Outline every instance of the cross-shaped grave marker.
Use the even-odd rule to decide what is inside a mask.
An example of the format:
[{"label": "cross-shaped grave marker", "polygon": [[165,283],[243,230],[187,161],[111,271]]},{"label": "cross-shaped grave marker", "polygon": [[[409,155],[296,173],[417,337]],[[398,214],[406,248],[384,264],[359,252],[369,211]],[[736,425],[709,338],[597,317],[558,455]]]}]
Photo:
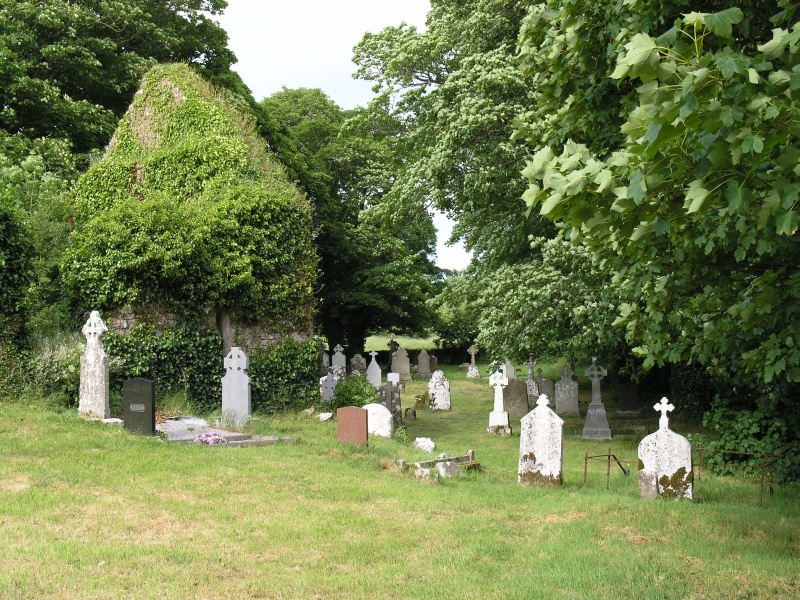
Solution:
[{"label": "cross-shaped grave marker", "polygon": [[335,393],[335,389],[338,382],[336,378],[330,373],[325,377],[323,378],[321,383],[322,391],[322,401],[328,403],[332,400]]},{"label": "cross-shaped grave marker", "polygon": [[478,348],[473,345],[468,349],[468,352],[471,356],[471,366],[476,366],[476,361],[475,357],[478,352],[479,352]]},{"label": "cross-shaped grave marker", "polygon": [[661,416],[659,420],[659,429],[664,430],[670,429],[668,425],[669,421],[667,413],[674,410],[674,405],[670,404],[667,398],[663,397],[660,402],[654,405],[654,409],[661,412]]},{"label": "cross-shaped grave marker", "polygon": [[592,365],[585,370],[585,374],[592,382],[592,403],[597,402],[601,402],[600,384],[600,380],[607,375],[607,371],[604,367],[596,365],[597,356],[592,357]]},{"label": "cross-shaped grave marker", "polygon": [[489,381],[490,386],[494,388],[494,411],[498,411],[502,412],[504,407],[503,402],[503,389],[507,386],[509,382],[504,370],[505,369],[500,369],[492,374]]}]

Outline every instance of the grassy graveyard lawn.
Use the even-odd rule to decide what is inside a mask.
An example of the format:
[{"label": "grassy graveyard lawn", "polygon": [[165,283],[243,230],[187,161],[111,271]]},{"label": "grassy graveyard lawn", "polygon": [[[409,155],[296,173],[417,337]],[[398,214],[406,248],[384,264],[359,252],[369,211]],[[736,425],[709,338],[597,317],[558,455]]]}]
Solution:
[{"label": "grassy graveyard lawn", "polygon": [[[417,420],[406,422],[409,438],[432,437],[438,453],[461,454],[472,448],[484,471],[455,479],[420,481],[396,468],[395,461],[430,458],[403,440],[371,439],[367,449],[337,444],[335,423],[323,423],[303,413],[253,419],[251,431],[300,437],[294,444],[247,448],[179,445],[126,433],[121,427],[82,421],[72,412],[53,412],[19,403],[0,402],[0,598],[797,598],[800,594],[800,511],[797,486],[778,489],[759,506],[759,481],[715,477],[703,470],[695,486],[696,502],[640,501],[635,471],[626,477],[615,464],[606,487],[606,462],[592,462],[583,485],[584,453],[603,454],[609,448],[622,460],[635,460],[639,434],[604,443],[565,438],[565,482],[562,488],[521,487],[517,484],[518,418],[511,438],[491,437],[486,432],[493,396],[486,379],[469,381],[457,368],[446,368],[452,386],[452,412],[418,411]],[[658,425],[655,410],[652,417],[625,426],[611,417],[611,431]],[[427,384],[411,382],[402,397],[406,408]],[[567,419],[567,434],[581,431],[581,418]],[[671,422],[673,429],[684,434],[680,422]]]}]

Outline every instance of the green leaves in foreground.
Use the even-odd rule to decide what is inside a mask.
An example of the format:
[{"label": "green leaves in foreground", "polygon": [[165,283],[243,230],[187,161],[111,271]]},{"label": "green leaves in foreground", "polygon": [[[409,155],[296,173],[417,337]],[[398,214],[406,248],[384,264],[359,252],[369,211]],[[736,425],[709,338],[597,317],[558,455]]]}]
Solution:
[{"label": "green leaves in foreground", "polygon": [[627,96],[633,105],[622,128],[624,143],[603,157],[584,144],[568,141],[559,148],[539,147],[523,173],[531,184],[524,197],[528,207],[561,224],[572,241],[581,240],[612,268],[631,296],[641,300],[626,307],[618,319],[647,365],[666,362],[698,362],[735,377],[748,375],[764,382],[800,383],[800,355],[795,345],[800,336],[800,247],[796,238],[800,218],[798,164],[800,65],[797,58],[800,24],[774,30],[772,40],[758,46],[745,30],[733,42],[734,28],[745,16],[739,8],[732,8],[716,13],[689,13],[657,39],[643,30],[616,38],[617,64],[608,76],[624,85],[638,77],[638,87]]}]

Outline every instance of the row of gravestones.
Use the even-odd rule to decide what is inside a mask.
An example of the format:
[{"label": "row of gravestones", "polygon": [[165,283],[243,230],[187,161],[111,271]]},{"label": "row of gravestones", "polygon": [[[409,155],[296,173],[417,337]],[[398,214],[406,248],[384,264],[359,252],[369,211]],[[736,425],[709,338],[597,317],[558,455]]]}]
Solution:
[{"label": "row of gravestones", "polygon": [[[640,494],[642,498],[653,498],[660,495],[691,499],[693,475],[691,459],[691,445],[685,438],[669,430],[667,413],[675,407],[664,398],[654,408],[662,413],[659,423],[659,431],[644,438],[639,446],[640,469],[639,474]],[[524,484],[560,485],[563,480],[563,420],[548,407],[549,401],[545,394],[540,394],[536,408],[521,419],[521,427],[518,481]],[[108,329],[94,310],[82,330],[87,340],[86,349],[81,358],[79,415],[107,419],[109,415],[109,387],[108,370],[109,360],[102,347],[102,338]],[[340,441],[365,444],[369,432],[390,438],[401,409],[399,391],[395,381],[389,380],[381,395],[381,403],[371,403],[363,408],[347,407],[337,410],[338,436]],[[224,359],[225,375],[222,379],[222,399],[223,421],[240,424],[250,416],[250,380],[246,373],[248,362],[246,354],[235,346]],[[155,429],[155,387],[153,382],[138,378],[123,383],[124,409],[127,427],[140,433],[152,433]],[[509,382],[505,366],[490,379],[495,388],[495,405],[490,417],[489,428],[490,433],[511,434],[507,411],[503,410],[502,389]],[[441,371],[436,371],[429,386],[432,408],[450,410],[449,384]],[[600,380],[607,372],[594,361],[586,372],[593,384],[593,403],[600,402]]]},{"label": "row of gravestones", "polygon": [[[344,353],[344,348],[339,344],[333,349],[334,355],[330,355],[322,348],[320,358],[320,376],[323,377],[331,373],[339,380],[347,374],[347,359]],[[407,351],[400,346],[391,353],[391,372],[400,374],[400,381],[408,381],[412,379],[410,362]],[[422,350],[417,357],[416,372],[414,378],[427,381],[438,368],[438,360],[436,356],[430,355],[426,350]],[[370,369],[379,369],[376,360],[377,352],[373,351],[369,355],[373,358],[368,368],[366,361],[360,354],[355,354],[350,360],[350,373],[366,373],[371,382],[370,375]]]},{"label": "row of gravestones", "polygon": [[[97,311],[93,311],[81,331],[87,340],[85,350],[80,360],[79,415],[89,418],[108,419],[110,415],[109,388],[109,358],[103,348],[102,339],[108,330]],[[224,359],[225,375],[221,378],[222,412],[222,423],[239,428],[251,415],[251,388],[250,379],[246,372],[249,360],[241,348],[233,347]],[[125,428],[135,432],[152,434],[155,430],[155,383],[139,377],[123,382],[123,412]]]}]

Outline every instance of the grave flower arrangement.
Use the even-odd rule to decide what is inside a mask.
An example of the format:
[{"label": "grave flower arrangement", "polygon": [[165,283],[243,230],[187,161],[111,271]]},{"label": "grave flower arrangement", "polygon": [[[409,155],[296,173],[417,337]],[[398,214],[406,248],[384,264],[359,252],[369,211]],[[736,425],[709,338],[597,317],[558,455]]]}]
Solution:
[{"label": "grave flower arrangement", "polygon": [[209,433],[203,433],[196,436],[194,443],[210,445],[222,444],[227,443],[227,440],[214,431]]}]

